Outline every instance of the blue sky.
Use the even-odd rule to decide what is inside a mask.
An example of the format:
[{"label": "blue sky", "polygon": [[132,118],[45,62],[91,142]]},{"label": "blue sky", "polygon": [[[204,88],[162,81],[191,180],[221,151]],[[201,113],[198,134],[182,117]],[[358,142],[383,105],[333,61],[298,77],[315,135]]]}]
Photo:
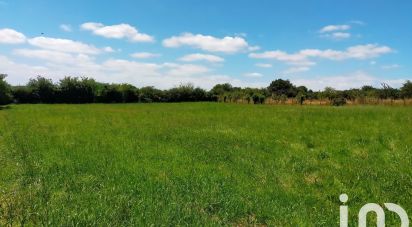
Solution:
[{"label": "blue sky", "polygon": [[161,88],[170,88],[184,82],[207,88],[219,83],[229,82],[236,86],[264,87],[277,78],[289,79],[293,82],[316,90],[331,86],[339,89],[357,87],[367,84],[377,86],[383,82],[398,88],[406,79],[412,79],[410,60],[412,56],[411,1],[318,1],[218,0],[182,0],[102,1],[0,0],[0,72],[9,74],[7,80],[13,84],[23,84],[36,75],[43,75],[56,81],[65,76],[88,76],[104,82],[130,83],[139,87],[151,85]]}]

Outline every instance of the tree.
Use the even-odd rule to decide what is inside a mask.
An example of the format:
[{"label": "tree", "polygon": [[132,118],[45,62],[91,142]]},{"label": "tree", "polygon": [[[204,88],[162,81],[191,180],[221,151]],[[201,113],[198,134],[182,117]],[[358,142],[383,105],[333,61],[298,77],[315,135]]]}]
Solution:
[{"label": "tree", "polygon": [[232,85],[228,83],[223,83],[225,84],[218,84],[213,87],[210,91],[210,92],[212,95],[214,100],[217,101],[221,100],[222,100],[222,98],[225,103],[227,99],[227,94],[233,91],[233,89]]},{"label": "tree", "polygon": [[295,98],[296,98],[296,100],[300,105],[304,105],[303,104],[306,98],[306,96],[303,92],[299,91]]},{"label": "tree", "polygon": [[138,89],[134,86],[130,84],[121,84],[119,87],[119,89],[122,94],[123,103],[124,102],[129,103],[138,102],[139,100],[139,93]]},{"label": "tree", "polygon": [[164,101],[163,93],[164,92],[160,90],[155,88],[152,86],[148,86],[140,89],[139,98],[140,101],[143,102],[157,102]]},{"label": "tree", "polygon": [[221,95],[227,92],[231,92],[233,89],[232,85],[228,83],[223,83],[225,84],[218,84],[213,87],[210,91],[212,94],[217,95]]},{"label": "tree", "polygon": [[193,84],[189,84],[191,83],[187,84],[182,84],[177,87],[171,89],[167,91],[166,90],[166,94],[168,101],[173,102],[192,101],[193,101],[193,94],[194,88]]},{"label": "tree", "polygon": [[38,100],[31,89],[29,87],[25,86],[15,86],[17,87],[13,87],[12,90],[13,97],[16,103],[34,103],[38,102]]},{"label": "tree", "polygon": [[256,104],[263,104],[265,100],[265,96],[261,93],[259,92],[255,92],[254,94],[253,92],[252,99],[255,105]]},{"label": "tree", "polygon": [[408,80],[409,81],[406,81],[400,89],[402,98],[412,98],[412,82]]},{"label": "tree", "polygon": [[119,103],[123,102],[123,95],[121,91],[119,86],[115,84],[105,84],[101,92],[100,97],[101,101],[107,103]]},{"label": "tree", "polygon": [[335,98],[337,97],[337,90],[333,89],[335,88],[329,87],[325,87],[324,91],[322,92],[324,97],[328,98],[330,101]]},{"label": "tree", "polygon": [[363,97],[361,91],[358,89],[351,89],[343,91],[343,97],[348,100],[353,101],[355,101],[357,99],[362,99]]},{"label": "tree", "polygon": [[391,99],[391,101],[399,97],[399,92],[398,90],[391,87],[387,84],[386,83],[382,83],[382,89],[379,90],[379,98],[382,99]]},{"label": "tree", "polygon": [[295,97],[297,94],[297,90],[295,86],[288,80],[277,79],[277,80],[271,82],[267,89],[273,95],[278,96],[285,95],[288,97]]},{"label": "tree", "polygon": [[376,98],[378,95],[378,89],[368,85],[366,85],[362,87],[361,90],[363,96],[371,98]]},{"label": "tree", "polygon": [[12,92],[11,87],[5,80],[5,78],[8,76],[5,74],[0,74],[0,105],[4,105],[8,104],[12,102]]},{"label": "tree", "polygon": [[55,85],[56,84],[53,84],[52,80],[44,78],[44,77],[39,76],[35,79],[30,79],[30,80],[27,86],[33,93],[33,97],[39,102],[44,103],[51,103],[55,102],[56,98],[57,89]]},{"label": "tree", "polygon": [[66,77],[60,81],[59,85],[60,91],[59,89],[60,95],[60,101],[67,103],[92,103],[95,98],[95,91],[97,87],[97,84],[95,80],[84,77],[80,79],[76,77]]},{"label": "tree", "polygon": [[306,88],[308,87],[302,86],[300,86],[296,88],[297,93],[299,93],[299,92],[303,94],[304,95],[305,95],[310,91]]}]

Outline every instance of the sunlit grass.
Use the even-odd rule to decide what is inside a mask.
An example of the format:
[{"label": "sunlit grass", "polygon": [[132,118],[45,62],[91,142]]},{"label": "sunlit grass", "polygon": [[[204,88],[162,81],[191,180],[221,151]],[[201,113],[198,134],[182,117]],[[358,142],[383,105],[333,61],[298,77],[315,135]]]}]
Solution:
[{"label": "sunlit grass", "polygon": [[[383,203],[387,202],[398,203],[412,214],[412,107],[324,107],[248,105],[209,103],[184,103],[176,104],[72,105],[17,105],[0,111],[0,225],[26,223],[36,225],[161,225],[281,225],[339,225],[339,194],[349,194],[349,209],[351,222],[356,221],[359,207],[369,202]],[[393,216],[387,215],[388,223],[399,223]]]}]

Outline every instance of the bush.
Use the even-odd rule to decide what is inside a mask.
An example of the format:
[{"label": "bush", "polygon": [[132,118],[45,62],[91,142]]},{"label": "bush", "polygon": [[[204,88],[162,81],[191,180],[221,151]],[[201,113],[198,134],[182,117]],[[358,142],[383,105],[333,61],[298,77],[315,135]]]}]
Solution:
[{"label": "bush", "polygon": [[96,86],[97,88],[96,82],[92,79],[85,78],[79,79],[75,77],[66,77],[60,81],[59,87],[60,97],[60,102],[71,103],[91,103],[94,101]]},{"label": "bush", "polygon": [[137,88],[132,85],[128,84],[121,84],[119,87],[119,89],[122,94],[122,96],[123,102],[127,103],[131,103],[138,102],[139,100],[139,92]]},{"label": "bush", "polygon": [[262,94],[258,93],[254,93],[252,96],[252,101],[253,99],[254,104],[263,104],[265,99],[265,96]]},{"label": "bush", "polygon": [[336,97],[338,98],[333,98],[331,101],[331,105],[334,106],[342,106],[346,104],[346,99],[342,97]]},{"label": "bush", "polygon": [[12,92],[11,87],[5,80],[5,79],[7,75],[3,74],[0,74],[0,105],[4,105],[8,104],[12,102]]},{"label": "bush", "polygon": [[401,96],[404,98],[412,98],[412,82],[408,80],[408,81],[405,82],[401,88]]},{"label": "bush", "polygon": [[[271,82],[267,89],[271,94],[276,96],[280,96],[284,95],[288,97],[295,97],[297,94],[297,88],[288,80],[277,79],[277,80]],[[300,89],[304,90],[308,90],[302,86]]]},{"label": "bush", "polygon": [[189,101],[193,102],[198,101],[205,101],[208,99],[208,95],[206,91],[200,88],[196,88],[191,84],[183,84],[179,86],[166,91],[165,90],[165,94],[167,101],[172,102],[182,102]]},{"label": "bush", "polygon": [[31,89],[25,86],[17,86],[12,89],[12,94],[15,102],[18,103],[36,103],[38,100]]},{"label": "bush", "polygon": [[147,103],[150,102],[157,102],[164,101],[165,99],[162,91],[151,86],[147,86],[149,87],[144,87],[140,89],[139,98],[140,101],[143,102]]},{"label": "bush", "polygon": [[102,102],[109,103],[119,103],[123,102],[123,95],[119,87],[120,86],[114,85],[116,84],[113,84],[109,85],[105,85],[102,90],[101,92],[100,99]]},{"label": "bush", "polygon": [[34,98],[36,102],[47,103],[52,103],[56,101],[57,88],[56,88],[55,84],[53,84],[52,80],[44,78],[44,77],[39,76],[35,79],[30,79],[30,80],[27,86],[32,92]]},{"label": "bush", "polygon": [[297,102],[301,105],[303,105],[304,102],[306,98],[304,94],[301,92],[299,92],[296,97],[295,96]]}]

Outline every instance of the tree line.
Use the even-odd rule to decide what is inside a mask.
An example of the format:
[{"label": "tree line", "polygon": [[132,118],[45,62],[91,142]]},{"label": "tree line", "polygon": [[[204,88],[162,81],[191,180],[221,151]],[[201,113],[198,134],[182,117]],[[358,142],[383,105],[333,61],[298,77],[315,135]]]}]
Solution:
[{"label": "tree line", "polygon": [[0,73],[0,105],[12,103],[78,103],[135,103],[139,102],[143,103],[156,102],[185,102],[208,101],[233,102],[240,102],[258,104],[262,104],[266,102],[277,103],[284,103],[291,99],[296,103],[302,104],[306,101],[321,100],[326,100],[332,105],[344,105],[348,101],[357,101],[362,104],[368,99],[395,100],[412,98],[412,81],[406,81],[400,89],[393,88],[386,84],[382,84],[381,89],[366,85],[359,89],[338,90],[328,87],[321,91],[314,91],[309,89],[304,86],[296,86],[288,80],[278,79],[271,82],[267,88],[245,88],[235,87],[227,83],[215,85],[212,89],[208,91],[190,84],[185,84],[166,90],[161,90],[151,86],[138,88],[130,84],[113,84],[97,82],[93,79],[85,77],[66,77],[55,83],[50,79],[40,76],[29,80],[27,84],[23,86],[12,86],[7,83],[5,79],[7,75]]},{"label": "tree line", "polygon": [[306,102],[324,101],[326,103],[337,106],[346,104],[348,102],[362,104],[376,104],[381,101],[388,100],[390,101],[401,100],[405,101],[412,98],[412,82],[408,80],[403,84],[401,88],[394,88],[385,83],[382,83],[380,89],[369,85],[365,85],[360,88],[355,88],[344,90],[338,90],[328,86],[321,91],[314,91],[304,86],[296,86],[288,80],[278,79],[271,82],[267,88],[258,89],[233,87],[229,84],[221,84],[217,85],[211,90],[213,94],[218,94],[218,101],[231,102],[264,103],[264,102],[281,104],[290,101],[296,104],[303,104]]}]

